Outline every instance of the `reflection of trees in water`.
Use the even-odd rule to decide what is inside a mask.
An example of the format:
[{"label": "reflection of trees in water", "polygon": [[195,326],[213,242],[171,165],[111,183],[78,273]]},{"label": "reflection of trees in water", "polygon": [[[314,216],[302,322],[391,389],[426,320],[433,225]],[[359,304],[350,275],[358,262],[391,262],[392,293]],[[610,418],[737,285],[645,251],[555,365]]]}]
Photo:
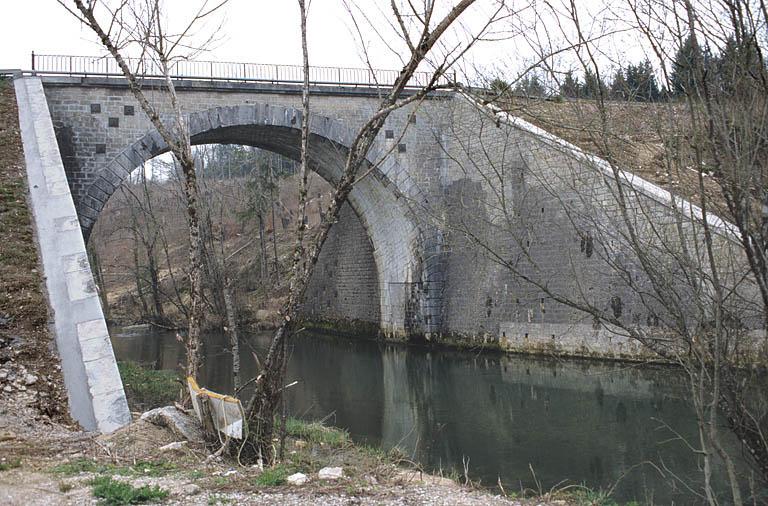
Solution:
[{"label": "reflection of trees in water", "polygon": [[[626,473],[617,491],[621,499],[645,499],[645,492],[652,489],[654,502],[688,501],[672,494],[651,466],[632,467],[644,462],[662,463],[692,484],[701,478],[694,457],[678,440],[659,445],[673,436],[673,430],[685,437],[695,437],[695,418],[686,402],[685,382],[674,368],[639,369],[630,366],[584,361],[556,361],[522,357],[415,348],[340,338],[327,338],[307,334],[294,339],[286,382],[300,381],[286,392],[290,415],[318,419],[336,413],[327,422],[349,429],[354,436],[387,448],[399,445],[427,468],[462,469],[462,457],[469,457],[470,476],[490,486],[500,477],[510,491],[522,486],[533,487],[529,463],[544,487],[550,487],[565,479],[595,488],[608,487]],[[183,358],[182,349],[171,334],[158,339],[148,332],[146,338],[116,339],[117,358],[129,358],[172,368]],[[206,387],[229,393],[231,388],[231,360],[227,351],[225,335],[206,338]],[[244,381],[258,373],[250,350],[263,351],[271,336],[259,334],[246,339],[241,349]]]}]

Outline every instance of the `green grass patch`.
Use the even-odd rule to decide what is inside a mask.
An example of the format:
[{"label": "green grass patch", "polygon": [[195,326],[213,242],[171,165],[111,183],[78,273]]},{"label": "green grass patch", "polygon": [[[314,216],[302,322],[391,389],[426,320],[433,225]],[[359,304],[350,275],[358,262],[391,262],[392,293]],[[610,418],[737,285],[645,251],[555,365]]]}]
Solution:
[{"label": "green grass patch", "polygon": [[176,464],[168,461],[137,461],[135,464],[123,467],[115,468],[115,473],[126,476],[144,476],[157,477],[166,475],[171,472],[177,470]]},{"label": "green grass patch", "polygon": [[154,477],[163,476],[178,469],[174,463],[166,461],[138,461],[133,464],[125,466],[118,466],[111,464],[102,464],[90,459],[79,459],[64,463],[55,466],[50,470],[54,473],[66,476],[74,476],[82,473],[105,474],[116,474],[124,476],[147,476]]},{"label": "green grass patch", "polygon": [[255,481],[257,485],[267,487],[285,485],[288,476],[292,474],[292,470],[286,466],[279,464],[270,468],[266,468],[260,475],[258,475]]},{"label": "green grass patch", "polygon": [[20,459],[12,459],[14,460],[0,462],[0,472],[9,470],[19,468],[21,467],[21,463]]},{"label": "green grass patch", "polygon": [[204,478],[208,475],[207,474],[200,470],[193,470],[188,473],[188,477],[193,480],[196,480]]},{"label": "green grass patch", "polygon": [[162,406],[170,405],[178,399],[180,388],[179,377],[177,373],[173,371],[152,369],[136,362],[126,361],[120,361],[118,366],[131,410],[143,411]]},{"label": "green grass patch", "polygon": [[325,426],[319,422],[309,422],[289,417],[286,421],[286,432],[288,436],[305,440],[311,443],[326,445],[332,447],[342,447],[350,444],[350,440],[349,433],[344,430]]},{"label": "green grass patch", "polygon": [[[594,490],[584,487],[566,493],[566,496],[578,506],[619,506],[620,504],[613,499],[608,492],[601,490]],[[634,502],[625,503],[625,506],[630,506],[638,504]]]},{"label": "green grass patch", "polygon": [[113,468],[112,466],[98,463],[93,460],[83,458],[56,465],[50,470],[54,473],[66,476],[74,476],[83,473],[98,473],[111,472]]},{"label": "green grass patch", "polygon": [[141,504],[153,501],[163,501],[169,494],[167,491],[157,486],[149,486],[135,487],[128,483],[115,480],[110,476],[100,476],[91,481],[93,495],[101,500],[102,503],[108,505],[122,505]]}]

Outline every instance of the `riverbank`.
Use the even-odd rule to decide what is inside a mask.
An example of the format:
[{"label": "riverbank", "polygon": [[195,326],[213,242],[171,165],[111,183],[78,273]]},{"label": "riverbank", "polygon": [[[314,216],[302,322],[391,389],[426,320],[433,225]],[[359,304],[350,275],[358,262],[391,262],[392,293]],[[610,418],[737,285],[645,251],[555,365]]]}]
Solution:
[{"label": "riverbank", "polygon": [[[428,475],[414,468],[396,453],[385,454],[375,449],[352,444],[347,433],[337,429],[291,420],[288,424],[284,459],[273,468],[261,469],[255,466],[240,466],[231,460],[213,456],[200,441],[185,441],[170,429],[137,418],[131,425],[109,435],[101,436],[68,430],[62,426],[39,433],[27,432],[5,436],[0,445],[4,456],[0,468],[0,496],[4,504],[15,505],[156,503],[194,505],[236,504],[340,505],[344,504],[535,505],[593,504],[586,499],[593,496],[586,492],[579,496],[552,493],[543,497],[519,498],[514,494],[504,497],[475,487],[459,485],[455,479]],[[296,485],[289,482],[307,480]],[[299,472],[305,477],[297,480]]]}]

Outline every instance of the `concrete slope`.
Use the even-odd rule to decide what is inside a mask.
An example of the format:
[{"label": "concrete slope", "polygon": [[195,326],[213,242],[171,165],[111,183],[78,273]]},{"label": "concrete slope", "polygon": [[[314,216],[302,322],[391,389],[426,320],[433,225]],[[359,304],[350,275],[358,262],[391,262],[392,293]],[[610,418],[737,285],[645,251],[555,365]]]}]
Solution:
[{"label": "concrete slope", "polygon": [[42,261],[48,296],[54,322],[54,332],[68,394],[71,415],[87,430],[111,432],[130,422],[130,414],[89,263],[82,234],[62,162],[41,80],[36,77],[20,77],[14,80],[35,230]]}]

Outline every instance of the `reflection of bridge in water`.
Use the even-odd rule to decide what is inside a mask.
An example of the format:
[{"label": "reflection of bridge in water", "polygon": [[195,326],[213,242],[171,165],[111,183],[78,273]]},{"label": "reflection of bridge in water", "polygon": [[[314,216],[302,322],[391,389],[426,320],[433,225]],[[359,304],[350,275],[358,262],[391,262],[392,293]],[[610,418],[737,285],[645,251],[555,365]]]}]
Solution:
[{"label": "reflection of bridge in water", "polygon": [[[372,342],[307,335],[296,339],[288,369],[288,381],[299,380],[299,384],[288,391],[290,415],[314,419],[330,418],[328,423],[349,429],[356,440],[382,446],[385,450],[397,446],[427,468],[462,471],[462,457],[468,457],[470,477],[492,487],[500,477],[507,491],[519,491],[521,486],[536,488],[528,464],[546,491],[563,479],[596,489],[609,487],[626,473],[617,489],[616,499],[644,501],[650,493],[657,504],[688,503],[694,500],[679,490],[675,492],[647,462],[669,465],[672,471],[696,484],[701,477],[695,457],[681,441],[674,439],[673,430],[685,437],[696,439],[696,420],[686,400],[689,391],[682,371],[667,367],[638,369],[635,365],[578,360],[557,360],[464,351],[430,350]],[[158,367],[174,369],[184,356],[182,348],[170,333],[124,329],[113,337],[118,358],[158,363]],[[205,385],[224,392],[231,391],[231,361],[225,334],[207,338]],[[243,346],[241,377],[250,377],[258,372],[252,356]],[[271,333],[254,334],[248,342],[260,353],[267,348]]]}]

